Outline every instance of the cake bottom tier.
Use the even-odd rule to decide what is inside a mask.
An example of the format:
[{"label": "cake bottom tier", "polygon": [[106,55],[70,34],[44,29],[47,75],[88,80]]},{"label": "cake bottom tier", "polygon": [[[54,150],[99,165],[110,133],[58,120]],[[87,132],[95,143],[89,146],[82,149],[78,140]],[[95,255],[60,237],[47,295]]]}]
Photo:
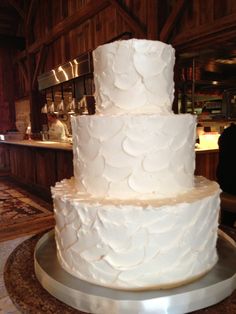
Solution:
[{"label": "cake bottom tier", "polygon": [[55,236],[57,247],[57,254],[59,262],[64,269],[71,274],[85,281],[110,288],[130,290],[168,288],[178,286],[194,280],[208,272],[215,264],[218,258],[216,250],[217,231],[220,200],[219,196],[220,192],[218,184],[201,177],[195,177],[195,186],[191,191],[169,199],[117,201],[93,199],[76,191],[74,179],[64,180],[56,184],[52,191],[56,223],[55,230]]}]

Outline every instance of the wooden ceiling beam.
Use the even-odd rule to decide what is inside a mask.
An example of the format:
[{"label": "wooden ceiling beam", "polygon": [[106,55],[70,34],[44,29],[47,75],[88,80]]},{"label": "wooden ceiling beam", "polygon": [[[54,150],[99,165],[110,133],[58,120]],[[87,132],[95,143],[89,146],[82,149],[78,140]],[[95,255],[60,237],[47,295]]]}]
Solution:
[{"label": "wooden ceiling beam", "polygon": [[147,18],[148,16],[147,23],[147,39],[154,40],[156,40],[158,37],[158,1],[154,0],[147,0]]},{"label": "wooden ceiling beam", "polygon": [[185,4],[186,6],[187,1],[185,0],[177,0],[177,1],[173,8],[171,13],[167,19],[160,33],[160,40],[164,42],[168,42],[169,37],[171,33],[175,27],[181,14],[183,13]]},{"label": "wooden ceiling beam", "polygon": [[27,31],[29,32],[29,30],[32,26],[32,22],[33,18],[35,15],[37,7],[37,4],[40,2],[37,0],[32,0],[30,3],[30,5],[27,13],[25,25]]},{"label": "wooden ceiling beam", "polygon": [[34,43],[28,47],[28,51],[30,54],[38,51],[42,45],[48,45],[62,35],[66,33],[71,29],[74,27],[78,26],[87,20],[91,18],[105,8],[110,5],[110,4],[109,0],[95,0],[97,1],[92,1],[90,2],[79,10],[78,12],[73,15],[68,17],[61,22],[56,25],[49,34],[42,39]]},{"label": "wooden ceiling beam", "polygon": [[140,35],[146,37],[147,33],[147,31],[145,27],[143,26],[131,16],[123,6],[116,0],[109,0],[110,4],[114,6],[119,13],[127,24],[136,32],[142,34]]},{"label": "wooden ceiling beam", "polygon": [[24,81],[28,83],[29,79],[28,78],[28,73],[27,68],[24,62],[23,61],[18,63],[19,70],[22,74],[23,78],[24,76]]},{"label": "wooden ceiling beam", "polygon": [[[200,43],[205,43],[207,46],[207,42],[211,41],[211,46],[213,47],[215,42],[218,40],[223,43],[227,43],[228,38],[235,41],[236,33],[236,23],[235,25],[236,17],[236,12],[215,22],[211,24],[200,26],[196,29],[190,29],[183,33],[173,39],[172,44],[179,49],[182,49],[187,46],[187,47],[192,45],[196,46]],[[212,49],[209,45],[207,49]]]},{"label": "wooden ceiling beam", "polygon": [[38,58],[37,62],[33,76],[32,85],[33,89],[36,85],[38,76],[41,68],[45,61],[46,54],[46,50],[47,50],[45,45],[42,45],[40,49]]},{"label": "wooden ceiling beam", "polygon": [[22,19],[26,18],[25,17],[25,13],[24,12],[15,0],[7,0],[10,5],[14,8]]}]

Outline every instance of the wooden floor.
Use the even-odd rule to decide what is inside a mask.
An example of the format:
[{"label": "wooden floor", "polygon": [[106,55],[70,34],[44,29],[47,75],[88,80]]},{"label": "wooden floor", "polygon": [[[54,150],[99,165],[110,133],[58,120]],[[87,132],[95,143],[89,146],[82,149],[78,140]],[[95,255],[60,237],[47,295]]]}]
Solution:
[{"label": "wooden floor", "polygon": [[28,235],[33,235],[49,229],[53,228],[55,223],[52,209],[52,205],[33,195],[29,193],[25,190],[20,187],[9,178],[0,176],[0,242],[8,240],[17,238]]}]

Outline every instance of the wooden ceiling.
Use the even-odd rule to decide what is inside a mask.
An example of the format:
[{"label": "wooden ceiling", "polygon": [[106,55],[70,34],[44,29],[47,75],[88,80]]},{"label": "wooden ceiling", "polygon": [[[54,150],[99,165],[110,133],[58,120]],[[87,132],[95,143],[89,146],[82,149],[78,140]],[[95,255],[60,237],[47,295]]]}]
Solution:
[{"label": "wooden ceiling", "polygon": [[11,47],[16,48],[21,50],[25,48],[24,37],[24,25],[25,9],[30,1],[27,0],[0,0],[0,47]]}]

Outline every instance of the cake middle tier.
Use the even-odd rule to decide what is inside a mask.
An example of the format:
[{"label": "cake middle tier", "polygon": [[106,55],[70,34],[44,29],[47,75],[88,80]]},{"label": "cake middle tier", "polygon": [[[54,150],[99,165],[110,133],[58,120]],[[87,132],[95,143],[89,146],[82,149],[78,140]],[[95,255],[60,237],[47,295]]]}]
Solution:
[{"label": "cake middle tier", "polygon": [[102,116],[97,115],[72,117],[74,174],[77,187],[79,191],[95,197],[111,199],[128,199],[133,198],[146,199],[170,197],[189,190],[193,187],[195,164],[195,132],[196,120],[194,116],[189,114],[147,115],[136,115]]}]

